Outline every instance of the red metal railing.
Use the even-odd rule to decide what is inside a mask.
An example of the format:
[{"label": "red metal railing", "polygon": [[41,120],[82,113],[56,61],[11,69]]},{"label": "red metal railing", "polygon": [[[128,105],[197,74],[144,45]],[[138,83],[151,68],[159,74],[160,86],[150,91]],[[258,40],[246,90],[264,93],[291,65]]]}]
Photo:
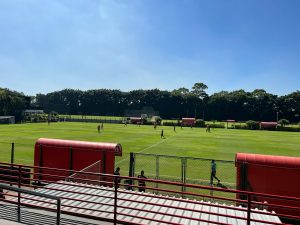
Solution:
[{"label": "red metal railing", "polygon": [[[139,186],[134,184],[143,179],[132,177],[111,175],[79,171],[73,171],[61,169],[20,165],[16,164],[0,163],[0,165],[7,166],[7,169],[3,169],[0,176],[1,182],[17,186],[20,188],[41,188],[46,191],[57,193],[57,197],[61,198],[61,213],[93,219],[109,221],[115,223],[136,224],[153,222],[169,224],[184,224],[184,220],[189,220],[197,222],[205,222],[215,224],[228,224],[230,219],[242,221],[246,224],[253,222],[258,222],[268,224],[283,224],[279,222],[259,220],[251,215],[277,216],[284,218],[296,220],[300,220],[300,216],[295,216],[295,213],[288,214],[279,213],[275,214],[264,210],[256,210],[255,208],[260,207],[264,208],[268,207],[275,210],[283,208],[292,212],[296,211],[300,213],[300,207],[290,205],[296,202],[300,204],[300,199],[286,196],[280,196],[233,190],[190,184],[186,184],[150,179],[145,179],[147,192],[157,193],[149,195],[149,193],[130,191],[125,189],[134,189],[138,190]],[[35,198],[31,195],[19,195],[17,199],[15,194],[8,192],[2,200],[9,203],[17,203],[24,206],[53,210],[55,206],[54,202],[44,200]],[[71,173],[83,174],[76,179],[72,178],[72,182],[65,182]],[[254,201],[254,196],[258,196],[270,199],[268,203]],[[228,215],[228,211],[237,210],[237,206],[240,215]],[[282,200],[285,204],[273,204],[272,199]],[[208,211],[203,208],[212,207],[218,208],[218,211]],[[127,184],[118,184],[119,179],[128,180]],[[216,221],[216,217],[223,217],[227,222]],[[58,182],[49,181],[54,177],[62,181]],[[159,199],[165,202],[153,202],[150,198],[155,199]],[[194,215],[199,215],[204,214],[208,215],[207,219]],[[244,199],[236,199],[237,194],[246,198]],[[157,184],[164,185],[166,188],[157,188]],[[172,197],[173,195],[185,197],[180,199]],[[174,201],[179,204],[174,205],[166,204]],[[18,173],[16,174],[12,168],[18,168]],[[188,191],[182,192],[182,185]],[[174,213],[176,211],[182,212],[181,215]],[[59,175],[54,175],[53,172],[59,172]],[[27,172],[22,170],[24,169],[31,169]],[[156,217],[146,216],[155,214]],[[34,172],[34,169],[43,173]],[[93,199],[101,199],[101,201],[96,201]],[[70,197],[73,193],[77,196]],[[193,208],[187,207],[193,204]],[[89,204],[95,206],[90,208]],[[27,178],[22,176],[27,174]],[[37,178],[42,176],[42,180]],[[83,187],[88,187],[88,191]],[[85,198],[80,198],[83,194]],[[198,201],[190,199],[197,199]]]}]

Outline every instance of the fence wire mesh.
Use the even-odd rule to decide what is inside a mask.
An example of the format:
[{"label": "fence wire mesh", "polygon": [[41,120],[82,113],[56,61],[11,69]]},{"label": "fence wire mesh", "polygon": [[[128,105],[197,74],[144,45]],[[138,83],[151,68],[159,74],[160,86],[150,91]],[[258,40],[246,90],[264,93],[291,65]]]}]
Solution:
[{"label": "fence wire mesh", "polygon": [[0,162],[11,163],[29,165],[33,165],[34,157],[34,146],[35,145],[12,142],[13,143],[5,142],[0,142]]},{"label": "fence wire mesh", "polygon": [[[89,184],[98,185],[101,177],[100,178],[99,173],[101,173],[101,160],[98,161],[86,167],[80,171],[72,174],[72,175],[67,178],[66,177],[66,181],[70,181],[80,183],[84,183]],[[79,172],[85,172],[96,173],[94,174],[84,174]]]},{"label": "fence wire mesh", "polygon": [[[198,184],[207,186],[211,185],[211,159],[184,157],[138,153],[133,153],[134,157],[134,164],[133,168],[134,172],[134,176],[138,176],[143,169],[147,178],[179,182],[185,183]],[[219,182],[214,178],[212,186],[224,188],[236,189],[236,170],[234,161],[215,160],[217,167],[217,171],[216,175],[221,181]],[[169,185],[153,184],[151,186],[158,188],[174,189],[175,188]],[[181,188],[177,186],[177,191],[190,192],[196,192],[188,188]],[[201,190],[201,194],[205,194],[211,196],[215,194],[209,191]],[[228,193],[225,197],[234,197],[233,195]]]},{"label": "fence wire mesh", "polygon": [[0,161],[3,162],[10,162],[11,160],[11,145],[12,145],[11,143],[1,142],[0,143]]}]

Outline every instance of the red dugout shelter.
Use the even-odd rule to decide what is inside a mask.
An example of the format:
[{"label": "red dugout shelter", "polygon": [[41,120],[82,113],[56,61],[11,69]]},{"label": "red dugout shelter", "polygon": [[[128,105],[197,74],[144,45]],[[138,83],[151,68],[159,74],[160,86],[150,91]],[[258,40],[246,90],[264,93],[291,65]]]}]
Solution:
[{"label": "red dugout shelter", "polygon": [[[237,170],[237,188],[241,190],[284,196],[288,196],[300,198],[300,158],[296,157],[251,154],[243,153],[237,153],[235,163]],[[270,203],[286,205],[287,201],[277,199],[265,198],[257,196],[255,201],[262,202],[266,201]],[[300,209],[289,211],[277,208],[275,209],[270,209],[280,213],[286,213],[294,215],[300,215]],[[290,201],[288,206],[293,206],[300,207],[300,202],[294,202]],[[243,196],[237,196],[242,199]]]},{"label": "red dugout shelter", "polygon": [[[72,170],[81,170],[86,167],[98,161],[101,161],[101,173],[106,173],[113,174],[114,170],[115,156],[122,156],[122,148],[120,144],[108,143],[103,143],[80,141],[69,140],[51,139],[41,138],[37,140],[35,145],[34,160],[34,166],[54,168]],[[51,180],[61,180],[61,179],[54,177],[43,175],[45,174],[49,174],[49,171],[37,169],[36,168],[35,173],[39,173],[38,175],[34,175],[36,179]],[[69,176],[71,174],[65,174],[58,171],[56,172],[52,170],[51,174],[59,175],[63,177]]]},{"label": "red dugout shelter", "polygon": [[227,127],[228,129],[228,124],[231,123],[235,123],[237,121],[230,119],[224,121],[227,122]]},{"label": "red dugout shelter", "polygon": [[276,128],[278,124],[277,122],[260,122],[260,127],[261,129],[268,128]]},{"label": "red dugout shelter", "polygon": [[138,117],[130,117],[130,120],[132,124],[141,124],[142,122],[142,118]]},{"label": "red dugout shelter", "polygon": [[194,126],[196,121],[196,119],[194,118],[182,118],[182,125],[185,126]]}]

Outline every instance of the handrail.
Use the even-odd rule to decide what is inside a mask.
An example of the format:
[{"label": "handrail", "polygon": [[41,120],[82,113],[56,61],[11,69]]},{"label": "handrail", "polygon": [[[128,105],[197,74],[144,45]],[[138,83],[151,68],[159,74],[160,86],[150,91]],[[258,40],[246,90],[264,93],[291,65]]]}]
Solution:
[{"label": "handrail", "polygon": [[43,193],[41,193],[33,191],[20,188],[18,188],[16,187],[3,184],[0,184],[0,188],[7,190],[16,191],[14,192],[19,192],[27,194],[34,195],[41,197],[47,198],[55,200],[60,200],[60,198],[56,196],[51,195]]},{"label": "handrail", "polygon": [[[207,158],[191,157],[180,156],[170,155],[153,154],[149,153],[137,152],[139,153],[133,153],[137,155],[150,156],[155,156],[167,158],[175,158],[182,159],[197,160],[207,161],[211,161],[212,159]],[[231,163],[235,163],[235,161],[231,160],[221,160],[217,159],[219,160],[214,160],[218,162]]]},{"label": "handrail", "polygon": [[[59,212],[58,218],[60,218],[60,212],[68,214],[80,215],[87,218],[92,216],[85,215],[67,210],[61,210],[61,206],[68,208],[97,211],[99,212],[104,211],[99,208],[97,210],[84,207],[65,205],[61,204],[61,199],[79,201],[83,203],[89,203],[111,207],[113,217],[103,219],[116,223],[125,222],[131,224],[118,218],[118,215],[125,215],[117,209],[127,208],[123,205],[118,205],[120,201],[126,201],[122,196],[126,191],[118,187],[130,187],[139,188],[139,185],[129,184],[119,184],[117,181],[121,179],[140,181],[142,180],[148,183],[167,185],[178,187],[186,186],[184,187],[200,190],[213,191],[241,195],[245,195],[246,200],[235,198],[231,198],[220,196],[207,195],[202,193],[172,190],[165,188],[158,188],[153,186],[147,185],[147,190],[152,190],[153,192],[173,194],[180,194],[183,196],[190,196],[222,201],[233,202],[244,207],[236,209],[244,213],[247,217],[242,217],[231,215],[227,215],[220,212],[209,212],[198,209],[191,209],[187,208],[190,212],[210,214],[216,216],[221,216],[234,219],[241,219],[250,224],[250,222],[264,222],[250,217],[252,213],[256,213],[266,215],[275,215],[267,211],[256,211],[252,209],[258,206],[267,206],[275,208],[284,208],[288,210],[298,210],[300,213],[300,207],[296,207],[291,205],[258,202],[252,200],[251,196],[258,196],[268,198],[280,199],[280,200],[300,202],[300,198],[296,198],[287,196],[282,196],[251,192],[247,191],[232,190],[215,187],[192,184],[184,184],[170,181],[166,181],[151,179],[143,179],[134,177],[122,176],[108,174],[78,171],[45,167],[27,166],[17,164],[1,163],[0,164],[12,167],[17,167],[19,172],[18,176],[12,176],[15,178],[19,178],[17,182],[8,181],[4,183],[14,184],[27,187],[38,187],[38,185],[31,186],[32,181],[39,181],[47,183],[56,183],[62,185],[68,185],[76,187],[85,187],[79,182],[88,183],[90,180],[94,184],[115,187],[108,190],[112,194],[108,196],[98,196],[107,198],[108,200],[104,202],[95,202],[85,199],[76,198],[62,195],[61,198],[42,193],[34,192],[6,185],[0,184],[0,188],[11,190],[22,193],[30,194],[52,199],[57,200]],[[48,180],[46,180],[55,177],[59,180],[63,180],[69,176],[70,172],[74,173],[97,176],[99,180],[88,179],[88,176],[81,178],[75,178],[78,183],[74,182],[69,184]],[[163,204],[152,202],[147,202],[135,199],[128,199],[127,202],[132,202],[136,205],[141,204],[148,204],[154,206],[164,207]],[[94,200],[98,195],[92,191],[89,193],[71,191],[75,189],[73,187],[69,190],[63,190],[69,193],[92,195]],[[201,204],[205,206],[210,206],[209,202],[197,202],[187,199],[182,199],[182,202],[189,203]],[[236,208],[233,206],[219,204],[217,207],[223,210],[230,209],[235,210]],[[149,194],[141,192],[133,192],[132,194],[139,197],[143,197],[149,196]],[[300,219],[298,216],[287,215],[280,213],[280,216],[293,219]],[[194,220],[196,218],[180,215],[173,215],[178,218]],[[61,191],[66,188],[56,190],[55,186],[46,186],[45,189],[56,191]],[[175,199],[167,195],[160,198],[166,201]],[[171,216],[171,214],[162,211],[157,213],[161,215]],[[23,171],[22,168],[37,169],[32,172]],[[97,190],[103,190],[101,187],[95,185],[90,188]],[[184,207],[169,206],[173,209],[183,210]],[[154,213],[155,212],[147,209],[139,209],[142,211]],[[26,174],[31,177],[23,178],[21,174]],[[13,177],[6,174],[1,176],[8,178]],[[29,184],[22,184],[22,181],[29,181]],[[43,179],[38,179],[39,175],[43,175]],[[20,203],[20,197],[18,194],[18,206]],[[128,213],[127,216],[132,218],[132,214]],[[271,221],[269,224],[279,224]],[[105,182],[99,178],[106,178]],[[134,210],[134,207],[127,207]],[[32,178],[33,174],[37,178]],[[145,217],[144,220],[150,220]],[[200,218],[195,220],[201,221]],[[16,190],[23,190],[19,192]],[[142,219],[144,217],[138,216]],[[161,222],[167,222],[162,220]]]},{"label": "handrail", "polygon": [[[8,190],[13,191],[18,193],[22,193],[30,195],[33,195],[45,198],[52,199],[57,201],[57,213],[56,224],[59,225],[60,225],[61,209],[61,200],[59,197],[47,194],[24,189],[11,186],[3,184],[0,184],[0,189],[4,190]],[[20,211],[21,201],[20,202],[21,195],[18,195],[18,222],[21,222],[21,215]]]},{"label": "handrail", "polygon": [[[149,178],[144,181],[163,184],[178,186],[183,186],[193,188],[199,188],[209,190],[219,191],[238,194],[242,194],[246,195],[249,194],[253,194],[257,196],[266,197],[273,198],[271,197],[278,198],[282,198],[286,200],[299,201],[300,201],[300,198],[287,196],[275,195],[256,192],[254,193],[249,191],[235,190],[221,188],[209,186],[200,185],[196,184],[185,184],[172,181],[164,181],[162,180],[150,179]],[[144,180],[141,178],[125,176],[121,176],[109,174],[101,173],[86,172],[74,170],[70,170],[57,168],[43,167],[35,166],[31,166],[19,164],[3,163],[1,161],[0,165],[19,166],[26,168],[36,169],[47,170],[70,173],[70,172],[75,173],[80,173],[88,175],[95,175],[112,178],[118,177],[122,179],[140,180]],[[46,175],[48,174],[35,172],[34,174],[42,174]],[[50,176],[54,176],[58,177],[58,175],[52,175]],[[21,172],[24,173],[29,173],[27,172]]]},{"label": "handrail", "polygon": [[[31,168],[33,169],[37,168],[43,170],[49,170],[53,171],[71,173],[69,172],[76,173],[80,173],[88,175],[95,175],[112,178],[118,177],[122,179],[140,180],[144,180],[141,178],[125,176],[121,176],[109,174],[101,173],[86,172],[74,170],[61,169],[57,168],[44,167],[34,166],[29,166],[20,164],[16,164],[4,163],[1,162],[0,164],[6,165],[19,166],[23,167],[24,168]],[[233,190],[215,187],[195,184],[186,184],[170,181],[164,181],[162,180],[150,179],[149,178],[144,181],[163,184],[178,186],[183,186],[193,188],[199,188],[209,190],[219,191],[238,194],[243,194],[245,195],[249,194],[253,194],[253,192],[247,191],[237,190]],[[286,200],[296,201],[300,201],[300,198],[294,197],[285,196],[268,194],[256,192],[254,194],[257,196],[266,197],[273,198],[271,197],[278,198],[282,198]],[[48,175],[44,173],[39,173],[37,172],[33,174],[41,174]],[[58,175],[52,175],[48,174],[51,176],[55,176],[58,177]],[[26,173],[28,172],[24,172],[22,173]]]}]

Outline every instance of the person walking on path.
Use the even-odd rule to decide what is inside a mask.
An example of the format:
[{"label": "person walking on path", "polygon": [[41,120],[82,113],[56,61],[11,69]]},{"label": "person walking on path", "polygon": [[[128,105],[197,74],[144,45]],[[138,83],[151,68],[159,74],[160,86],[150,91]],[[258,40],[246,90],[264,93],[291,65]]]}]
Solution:
[{"label": "person walking on path", "polygon": [[140,175],[138,175],[138,178],[140,178],[140,180],[138,180],[139,192],[145,192],[145,186],[146,188],[145,179],[147,179],[146,175],[145,177],[144,175],[144,171],[142,170]]},{"label": "person walking on path", "polygon": [[212,159],[211,164],[211,174],[210,183],[212,186],[214,177],[217,181],[218,179],[218,184],[220,183],[220,179],[217,178],[216,175],[217,166],[214,159],[213,161]]}]

